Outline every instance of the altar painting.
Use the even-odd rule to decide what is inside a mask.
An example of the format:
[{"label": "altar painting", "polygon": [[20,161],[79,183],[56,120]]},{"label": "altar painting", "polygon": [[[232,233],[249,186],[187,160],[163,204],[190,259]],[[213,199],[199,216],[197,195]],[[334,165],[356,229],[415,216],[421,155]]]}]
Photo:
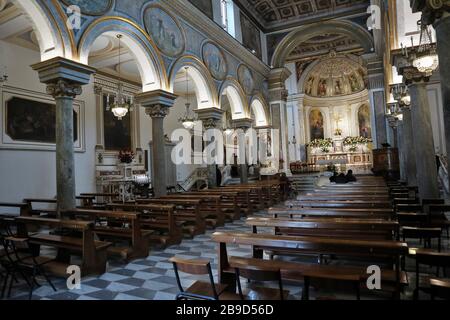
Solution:
[{"label": "altar painting", "polygon": [[371,126],[371,120],[369,106],[365,104],[360,107],[358,111],[358,116],[359,132],[361,137],[372,139]]},{"label": "altar painting", "polygon": [[311,140],[320,139],[324,139],[324,118],[320,110],[312,110],[310,113],[309,119],[310,127],[310,136]]}]

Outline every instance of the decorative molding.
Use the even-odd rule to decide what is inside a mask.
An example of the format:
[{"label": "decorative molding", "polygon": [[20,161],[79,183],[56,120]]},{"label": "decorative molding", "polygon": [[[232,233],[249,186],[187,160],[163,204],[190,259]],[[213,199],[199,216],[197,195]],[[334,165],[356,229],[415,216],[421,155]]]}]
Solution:
[{"label": "decorative molding", "polygon": [[146,106],[145,109],[146,114],[150,116],[152,118],[165,118],[169,113],[169,107],[168,107],[161,105],[154,105],[152,106]]},{"label": "decorative molding", "polygon": [[55,99],[60,98],[68,98],[66,97],[74,98],[77,96],[82,94],[82,90],[81,86],[82,85],[69,83],[68,81],[63,80],[59,80],[55,83],[51,83],[47,85],[46,90],[47,94],[48,94],[54,97]]}]

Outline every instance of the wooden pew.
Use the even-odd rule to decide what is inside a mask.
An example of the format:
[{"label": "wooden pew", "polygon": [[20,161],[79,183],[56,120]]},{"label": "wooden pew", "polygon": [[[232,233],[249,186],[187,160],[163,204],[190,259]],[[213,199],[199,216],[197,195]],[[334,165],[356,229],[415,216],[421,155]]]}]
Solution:
[{"label": "wooden pew", "polygon": [[303,195],[297,197],[297,201],[351,201],[365,201],[369,202],[374,201],[389,201],[390,199],[388,195],[353,195],[345,194],[337,195],[333,194],[325,195],[319,195],[313,194],[311,195]]},{"label": "wooden pew", "polygon": [[221,207],[222,196],[215,194],[208,194],[201,192],[193,192],[191,193],[181,193],[169,195],[161,197],[161,199],[178,199],[187,200],[192,199],[201,200],[200,211],[208,226],[214,228],[222,226],[225,224],[225,215],[222,210]]},{"label": "wooden pew", "polygon": [[182,225],[184,222],[178,222],[181,224],[177,224],[174,213],[175,207],[174,205],[151,204],[137,204],[129,203],[123,204],[117,203],[107,204],[107,209],[115,211],[122,211],[141,212],[141,224],[144,230],[150,230],[155,231],[149,237],[150,241],[158,243],[165,247],[170,245],[179,244],[182,240]]},{"label": "wooden pew", "polygon": [[174,211],[175,221],[179,223],[186,222],[182,227],[184,232],[185,233],[192,237],[206,232],[206,224],[205,220],[202,215],[200,210],[202,200],[196,199],[138,199],[136,204],[151,204],[174,205]]},{"label": "wooden pew", "polygon": [[[90,198],[94,197],[92,205],[92,208],[97,209],[104,209],[106,205],[106,204],[114,202],[119,201],[120,195],[116,193],[81,193],[80,196],[83,197],[90,197]],[[87,204],[83,207],[87,207],[88,205]]]},{"label": "wooden pew", "polygon": [[399,231],[399,224],[393,221],[361,219],[314,219],[289,220],[269,218],[247,218],[246,224],[252,227],[253,233],[258,233],[258,227],[268,228],[275,228],[275,234],[302,236],[329,237],[346,239],[379,240],[393,240],[395,237],[398,241]]},{"label": "wooden pew", "polygon": [[19,210],[15,213],[9,212],[1,213],[4,214],[10,215],[12,216],[17,215],[24,216],[28,216],[31,214],[30,211],[31,209],[30,204],[25,202],[21,203],[12,203],[2,202],[4,203],[0,203],[0,208],[4,208]]},{"label": "wooden pew", "polygon": [[[253,258],[261,259],[263,250],[280,250],[285,251],[289,250],[295,253],[308,253],[352,256],[360,258],[362,256],[369,258],[377,258],[381,256],[387,256],[392,259],[394,267],[394,273],[395,293],[399,296],[404,276],[400,269],[401,265],[401,257],[405,256],[408,252],[408,248],[406,243],[391,241],[368,241],[313,237],[299,237],[289,236],[267,235],[248,233],[231,233],[217,232],[212,235],[212,240],[218,243],[218,256],[219,260],[218,267],[219,282],[234,288],[235,278],[233,271],[230,267],[229,259],[227,251],[227,244],[240,245],[249,245],[253,246]],[[302,277],[301,268],[302,264],[296,264],[293,270]],[[336,266],[325,266],[331,268],[329,276],[332,277],[335,272],[341,268]],[[282,265],[287,262],[275,261],[271,261],[275,266],[275,263]],[[314,265],[313,270],[320,270],[318,265]],[[383,270],[382,274],[388,274]],[[285,270],[284,266],[279,268]],[[360,268],[358,272],[362,272]]]},{"label": "wooden pew", "polygon": [[[127,260],[147,257],[149,254],[149,238],[153,231],[143,230],[141,224],[141,213],[127,212],[86,209],[76,209],[62,212],[62,216],[74,219],[86,218],[89,220],[95,221],[94,232],[101,240],[105,239],[117,245],[108,247],[108,254],[122,257],[123,259]],[[122,245],[125,239],[131,244],[127,246]]]},{"label": "wooden pew", "polygon": [[[44,215],[48,217],[56,217],[57,213],[57,199],[35,198],[27,198],[23,201],[30,206],[30,214],[34,216],[39,216]],[[92,208],[95,197],[91,196],[76,196],[76,200],[80,201],[78,208]],[[47,208],[35,208],[32,204],[39,204],[47,206]]]},{"label": "wooden pew", "polygon": [[250,200],[250,194],[248,190],[228,189],[216,188],[218,189],[211,189],[205,190],[198,192],[191,192],[183,193],[183,195],[209,195],[220,196],[220,209],[228,221],[239,220],[241,216],[251,215],[253,212],[252,206]]},{"label": "wooden pew", "polygon": [[[82,256],[81,272],[84,276],[92,274],[102,274],[106,272],[107,250],[112,244],[108,242],[98,241],[94,240],[94,222],[90,221],[86,221],[64,220],[25,216],[23,217],[17,217],[15,220],[18,225],[18,236],[28,238],[30,246],[38,257],[41,245],[57,248],[58,252],[56,260],[61,263],[62,269],[50,270],[59,275],[63,274],[66,275],[65,267],[71,265],[71,254],[75,253]],[[80,234],[80,237],[42,233],[30,234],[27,227],[31,225],[40,227],[47,226],[53,228],[63,228]]]},{"label": "wooden pew", "polygon": [[291,201],[290,204],[294,206],[302,207],[307,208],[361,208],[365,209],[376,208],[392,208],[392,205],[390,201],[371,201],[371,202],[355,200],[356,201],[338,201],[334,200],[332,201]]},{"label": "wooden pew", "polygon": [[392,209],[351,209],[317,208],[270,208],[267,212],[275,218],[281,217],[288,218],[321,217],[324,218],[326,217],[331,218],[345,218],[368,219],[381,219],[390,220],[394,218],[394,213]]}]

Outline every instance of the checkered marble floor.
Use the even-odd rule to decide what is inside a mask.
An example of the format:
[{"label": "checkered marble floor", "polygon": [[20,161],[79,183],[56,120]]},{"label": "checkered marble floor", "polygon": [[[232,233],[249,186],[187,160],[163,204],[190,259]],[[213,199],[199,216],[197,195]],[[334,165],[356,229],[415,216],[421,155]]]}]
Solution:
[{"label": "checkered marble floor", "polygon": [[[172,265],[168,260],[175,255],[187,259],[196,259],[201,258],[211,260],[215,279],[217,279],[217,258],[216,243],[211,241],[211,234],[216,231],[250,232],[249,228],[244,225],[244,220],[240,220],[191,239],[184,239],[181,244],[164,249],[152,249],[149,256],[145,259],[135,260],[127,264],[119,260],[109,261],[106,273],[100,276],[83,278],[80,289],[68,290],[65,279],[51,278],[58,291],[54,292],[43,280],[39,282],[43,285],[34,291],[33,299],[40,300],[173,300],[178,292],[176,281]],[[338,299],[355,299],[354,294],[339,294],[323,291],[315,292],[313,287],[309,296],[313,299],[323,297]],[[250,257],[252,252],[250,246],[244,246],[228,245],[228,255]],[[407,268],[409,272],[410,286],[405,292],[402,299],[411,299],[414,286],[414,261],[407,261]],[[285,289],[290,291],[290,299],[301,299],[302,283],[284,283]],[[18,284],[14,286],[11,299],[28,299],[28,287],[24,284]],[[202,278],[181,273],[183,286],[188,287],[196,280],[202,280]],[[362,299],[386,299],[390,296],[371,294],[366,297],[363,293]],[[445,238],[444,243],[444,250],[450,250],[449,243]],[[410,245],[421,245],[418,243],[410,242]],[[300,258],[286,258],[295,261]],[[276,287],[275,283],[270,285]],[[315,263],[312,260],[307,262]]]}]

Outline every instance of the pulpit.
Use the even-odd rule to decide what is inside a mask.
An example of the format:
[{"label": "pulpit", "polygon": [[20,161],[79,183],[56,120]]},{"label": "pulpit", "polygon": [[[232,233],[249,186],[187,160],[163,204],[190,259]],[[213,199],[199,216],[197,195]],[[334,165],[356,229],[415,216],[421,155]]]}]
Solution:
[{"label": "pulpit", "polygon": [[384,176],[389,179],[394,179],[394,180],[399,178],[400,170],[398,151],[398,148],[385,148],[373,150],[374,163],[373,170],[374,174]]}]

